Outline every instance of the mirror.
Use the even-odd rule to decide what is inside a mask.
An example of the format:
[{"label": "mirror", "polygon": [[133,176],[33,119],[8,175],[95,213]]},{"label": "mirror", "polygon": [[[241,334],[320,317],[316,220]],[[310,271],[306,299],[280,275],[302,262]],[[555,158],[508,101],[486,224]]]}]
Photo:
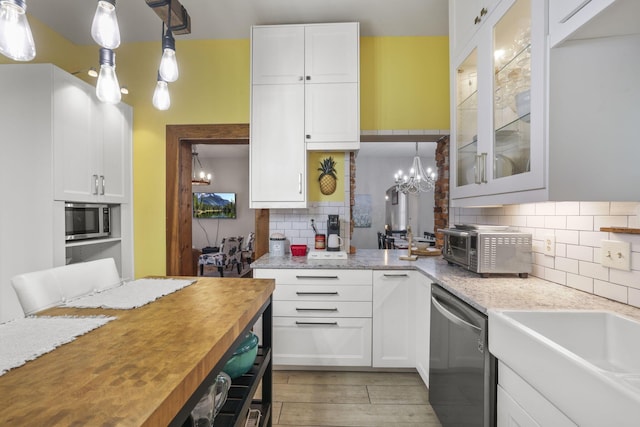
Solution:
[{"label": "mirror", "polygon": [[[406,223],[411,226],[414,236],[423,236],[425,232],[434,233],[434,191],[407,195],[403,203],[398,200],[387,200],[387,191],[394,186],[394,175],[400,170],[408,173],[416,153],[415,142],[361,142],[361,147],[356,156],[355,205],[353,209],[354,228],[350,244],[358,249],[378,249],[378,232],[384,233],[386,222]],[[437,142],[419,142],[418,153],[424,169],[431,168],[436,169],[435,153]],[[388,217],[395,218],[387,222]]]}]

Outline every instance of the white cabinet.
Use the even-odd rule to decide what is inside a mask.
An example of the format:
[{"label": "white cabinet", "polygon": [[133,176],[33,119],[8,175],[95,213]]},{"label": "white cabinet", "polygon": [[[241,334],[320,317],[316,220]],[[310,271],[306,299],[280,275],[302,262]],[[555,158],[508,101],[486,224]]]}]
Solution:
[{"label": "white cabinet", "polygon": [[372,363],[374,367],[415,367],[416,347],[416,318],[415,314],[416,306],[416,271],[384,270],[374,270],[373,275],[373,356]]},{"label": "white cabinet", "polygon": [[372,325],[371,321],[372,277],[370,270],[292,269],[254,269],[254,278],[275,278],[276,288],[273,295],[273,360],[275,365],[330,366],[371,366],[371,349]]},{"label": "white cabinet", "polygon": [[415,313],[415,330],[416,336],[415,340],[416,346],[415,366],[418,373],[427,387],[429,386],[429,371],[430,349],[430,322],[431,300],[431,282],[423,275],[417,273],[416,278]]},{"label": "white cabinet", "polygon": [[80,202],[95,202],[124,203],[128,200],[131,164],[131,108],[125,104],[112,105],[100,103],[95,97],[93,87],[58,69],[54,69],[54,132],[53,136],[54,152],[54,196],[56,200]]},{"label": "white cabinet", "polygon": [[503,363],[499,361],[498,370],[497,407],[497,427],[534,427],[543,426],[566,427],[578,427],[568,417],[516,373]]},{"label": "white cabinet", "polygon": [[451,52],[456,57],[464,47],[484,23],[488,19],[489,15],[493,10],[498,0],[450,0],[449,5],[449,12],[450,40]]},{"label": "white cabinet", "polygon": [[359,148],[359,23],[337,23],[328,24],[256,26],[251,29],[251,148],[250,155],[251,187],[250,208],[287,208],[306,207],[306,150],[353,150]]},{"label": "white cabinet", "polygon": [[[545,98],[546,54],[545,31],[546,14],[545,3],[528,0],[502,0],[495,8],[457,57],[452,56],[451,77],[451,115],[452,119],[451,152],[452,169],[451,178],[452,206],[468,206],[480,203],[498,203],[519,202],[517,194],[524,191],[545,188],[545,167],[546,133]],[[451,20],[457,21],[455,14]]]},{"label": "white cabinet", "polygon": [[640,33],[640,25],[637,18],[640,14],[640,2],[633,0],[567,0],[563,1],[549,1],[549,39],[550,47],[558,46],[567,40],[596,38],[635,34]]}]

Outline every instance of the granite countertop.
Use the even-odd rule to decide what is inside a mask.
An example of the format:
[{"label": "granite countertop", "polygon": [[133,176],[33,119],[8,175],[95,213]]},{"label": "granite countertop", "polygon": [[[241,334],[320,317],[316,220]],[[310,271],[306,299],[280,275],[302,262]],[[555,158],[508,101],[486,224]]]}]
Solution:
[{"label": "granite countertop", "polygon": [[606,310],[630,317],[640,321],[640,309],[581,291],[531,276],[525,280],[515,275],[497,275],[485,278],[456,266],[451,266],[440,256],[419,257],[417,261],[403,261],[398,257],[406,254],[406,250],[395,250],[359,249],[356,254],[349,255],[347,260],[308,260],[304,257],[293,257],[289,255],[277,257],[266,254],[251,264],[251,268],[288,269],[410,269],[419,271],[431,281],[440,285],[485,314],[492,309],[588,310]]}]

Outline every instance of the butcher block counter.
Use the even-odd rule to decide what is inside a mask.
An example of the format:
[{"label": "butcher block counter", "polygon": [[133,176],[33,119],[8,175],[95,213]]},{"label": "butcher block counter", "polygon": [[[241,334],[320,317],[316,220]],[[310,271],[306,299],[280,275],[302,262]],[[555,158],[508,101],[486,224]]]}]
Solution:
[{"label": "butcher block counter", "polygon": [[[271,295],[274,290],[274,280],[209,278],[200,277],[194,284],[141,307],[132,310],[55,308],[39,314],[46,315],[108,315],[116,318],[105,325],[0,376],[0,425],[63,426],[150,426],[181,425],[242,338],[262,313],[264,318],[271,318]],[[271,392],[270,365],[263,382],[263,398]],[[267,320],[263,341],[270,345],[270,320]]]}]

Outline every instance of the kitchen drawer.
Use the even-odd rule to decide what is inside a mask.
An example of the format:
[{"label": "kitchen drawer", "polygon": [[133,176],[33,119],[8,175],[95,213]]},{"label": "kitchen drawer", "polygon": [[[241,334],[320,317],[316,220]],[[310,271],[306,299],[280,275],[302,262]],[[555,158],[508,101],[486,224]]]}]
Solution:
[{"label": "kitchen drawer", "polygon": [[278,284],[273,294],[274,301],[281,301],[285,300],[294,301],[372,301],[372,286],[339,286],[311,285],[292,285]]},{"label": "kitchen drawer", "polygon": [[276,281],[276,285],[282,284],[315,285],[372,285],[372,270],[353,270],[331,269],[254,269],[254,278],[274,278]]},{"label": "kitchen drawer", "polygon": [[338,302],[316,301],[274,301],[273,306],[273,316],[304,317],[372,317],[372,302]]},{"label": "kitchen drawer", "polygon": [[273,361],[275,365],[326,366],[371,366],[371,318],[305,318],[273,317]]}]

